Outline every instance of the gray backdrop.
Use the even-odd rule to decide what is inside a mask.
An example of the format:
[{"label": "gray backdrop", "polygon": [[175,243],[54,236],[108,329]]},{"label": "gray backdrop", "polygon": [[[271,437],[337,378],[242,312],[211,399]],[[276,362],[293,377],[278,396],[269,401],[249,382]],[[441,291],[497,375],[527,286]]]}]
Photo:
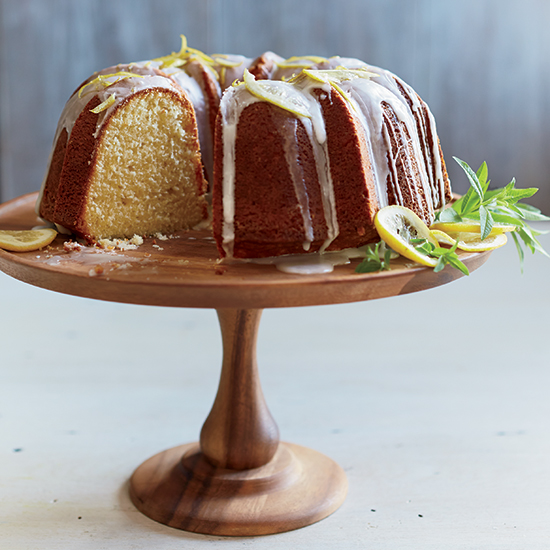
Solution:
[{"label": "gray backdrop", "polygon": [[340,55],[360,58],[394,71],[416,88],[434,112],[454,189],[463,192],[467,183],[452,159],[456,155],[476,167],[486,159],[492,181],[501,187],[515,175],[521,187],[534,186],[542,188],[533,202],[550,213],[550,160],[547,150],[550,134],[549,86],[550,70],[548,65],[550,4],[547,0],[277,0],[266,2],[257,0],[0,0],[0,199],[5,200],[40,187],[57,120],[65,102],[80,82],[94,71],[119,62],[151,58],[179,49],[179,34],[186,33],[190,45],[211,53],[241,53],[252,57],[269,48],[286,57],[297,54]]}]

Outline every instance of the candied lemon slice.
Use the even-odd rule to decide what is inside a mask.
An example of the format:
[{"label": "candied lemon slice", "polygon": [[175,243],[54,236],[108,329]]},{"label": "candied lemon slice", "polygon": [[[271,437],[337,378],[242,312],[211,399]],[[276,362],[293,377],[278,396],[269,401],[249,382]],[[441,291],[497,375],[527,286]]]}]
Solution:
[{"label": "candied lemon slice", "polygon": [[0,230],[0,248],[10,251],[21,252],[36,250],[48,245],[55,239],[57,233],[54,229],[44,228],[46,229],[28,230]]},{"label": "candied lemon slice", "polygon": [[92,113],[97,114],[107,109],[115,103],[116,99],[114,94],[111,94],[108,98],[96,107],[94,109],[90,109]]},{"label": "candied lemon slice", "polygon": [[[455,240],[446,233],[438,229],[433,229],[435,230],[430,230],[431,235],[439,242],[437,243],[453,246],[456,242]],[[478,236],[479,238],[479,233]]]},{"label": "candied lemon slice", "polygon": [[369,79],[378,75],[365,69],[348,69],[343,67],[339,67],[335,69],[320,70],[312,69],[304,69],[303,73],[311,78],[320,82],[330,83],[339,82],[361,78]]},{"label": "candied lemon slice", "polygon": [[338,67],[337,69],[321,70],[313,70],[305,69],[301,72],[316,81],[331,85],[346,101],[350,101],[348,94],[339,86],[343,81],[356,79],[359,78],[364,78],[368,79],[377,75],[364,69],[347,69],[343,67]]},{"label": "candied lemon slice", "polygon": [[283,68],[304,67],[308,67],[315,64],[319,64],[327,61],[327,59],[322,57],[314,56],[294,56],[282,61],[277,63],[278,66]]},{"label": "candied lemon slice", "polygon": [[507,237],[505,233],[499,233],[492,235],[490,235],[483,240],[480,237],[480,233],[474,232],[460,232],[458,233],[452,233],[448,236],[457,243],[457,248],[458,248],[464,251],[473,252],[479,252],[493,250],[502,246],[507,243]]},{"label": "candied lemon slice", "polygon": [[479,232],[460,232],[448,234],[440,230],[430,230],[433,237],[441,244],[453,246],[457,243],[457,248],[465,251],[474,252],[493,250],[502,246],[507,243],[507,237],[505,233],[498,233],[492,234],[482,240]]},{"label": "candied lemon slice", "polygon": [[211,57],[216,63],[223,67],[232,68],[240,66],[243,63],[240,61],[231,61],[229,60],[227,55],[225,54],[213,54]]},{"label": "candied lemon slice", "polygon": [[298,116],[310,118],[309,105],[307,101],[301,93],[293,86],[283,81],[261,80],[257,80],[246,68],[243,77],[246,88],[252,94],[260,99],[271,103]]},{"label": "candied lemon slice", "polygon": [[[430,226],[430,230],[439,230],[448,233],[468,232],[477,233],[481,233],[481,227],[479,222],[473,221],[464,221],[460,222],[436,222]],[[489,235],[493,235],[508,232],[515,231],[516,225],[496,223],[493,226]]]},{"label": "candied lemon slice", "polygon": [[425,239],[436,246],[439,245],[437,241],[432,235],[426,224],[412,211],[406,207],[398,206],[387,206],[378,211],[374,219],[375,226],[382,240],[392,249],[399,254],[411,260],[426,266],[435,267],[438,260],[430,257],[417,250],[411,241],[414,239]]}]

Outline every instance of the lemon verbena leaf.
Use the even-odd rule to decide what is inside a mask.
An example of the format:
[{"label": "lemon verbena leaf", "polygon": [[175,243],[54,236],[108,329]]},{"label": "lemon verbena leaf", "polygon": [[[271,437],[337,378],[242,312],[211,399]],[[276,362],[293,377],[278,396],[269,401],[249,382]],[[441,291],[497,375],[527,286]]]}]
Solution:
[{"label": "lemon verbena leaf", "polygon": [[488,181],[488,168],[486,162],[484,161],[476,173],[479,182],[482,187],[483,188],[487,189]]},{"label": "lemon verbena leaf", "polygon": [[539,209],[530,205],[526,204],[517,204],[517,208],[521,211],[522,215],[522,219],[530,221],[549,221],[550,217],[543,215]]},{"label": "lemon verbena leaf", "polygon": [[383,270],[380,261],[375,261],[369,258],[366,258],[356,267],[355,272],[358,273],[369,273]]},{"label": "lemon verbena leaf", "polygon": [[536,237],[538,235],[542,233],[537,231],[531,228],[525,223],[517,232],[521,238],[525,243],[531,251],[532,253],[539,252],[548,257],[550,256],[544,249],[541,244]]},{"label": "lemon verbena leaf", "polygon": [[523,275],[524,257],[524,251],[515,232],[512,235],[518,254],[520,262],[520,266],[521,272]]},{"label": "lemon verbena leaf", "polygon": [[483,239],[488,235],[489,226],[493,222],[510,224],[516,227],[516,235],[512,235],[518,249],[520,263],[523,272],[523,264],[524,254],[521,248],[522,243],[533,252],[539,252],[548,256],[542,245],[538,241],[534,232],[524,221],[545,221],[549,219],[534,207],[518,203],[522,200],[531,197],[537,192],[537,188],[515,189],[515,179],[511,180],[509,184],[502,188],[488,190],[489,181],[483,182],[487,177],[487,168],[483,164],[475,175],[465,162],[455,158],[457,162],[464,170],[471,186],[465,196],[454,204],[453,208],[464,218],[480,220]]},{"label": "lemon verbena leaf", "polygon": [[437,216],[436,221],[447,222],[458,222],[462,221],[461,215],[453,208],[446,208],[439,212]]},{"label": "lemon verbena leaf", "polygon": [[471,212],[477,211],[481,202],[480,198],[475,191],[473,187],[470,187],[466,194],[452,204],[452,209],[456,211],[459,216],[467,216]]},{"label": "lemon verbena leaf", "polygon": [[481,233],[481,240],[485,239],[490,233],[494,224],[493,219],[491,213],[487,208],[482,205],[479,210],[480,215]]},{"label": "lemon verbena leaf", "polygon": [[482,201],[484,195],[484,191],[480,183],[476,174],[470,167],[467,163],[461,160],[456,157],[453,157],[460,166],[462,167],[468,178],[472,187]]},{"label": "lemon verbena leaf", "polygon": [[469,275],[469,271],[467,267],[458,257],[456,253],[458,242],[455,242],[453,246],[449,249],[441,247],[436,247],[425,239],[414,239],[410,241],[415,245],[416,249],[430,257],[439,259],[438,260],[434,268],[434,272],[439,272],[448,264],[459,270],[466,275]]},{"label": "lemon verbena leaf", "polygon": [[356,267],[355,272],[360,273],[368,273],[377,271],[388,270],[390,269],[390,259],[392,251],[390,248],[385,248],[382,260],[381,256],[381,248],[383,244],[383,241],[381,241],[375,245],[368,245],[365,249],[366,258]]},{"label": "lemon verbena leaf", "polygon": [[448,256],[448,260],[449,264],[456,268],[460,270],[464,275],[469,276],[469,271],[467,267],[463,262],[458,259],[458,255],[457,257],[455,253],[455,256]]}]

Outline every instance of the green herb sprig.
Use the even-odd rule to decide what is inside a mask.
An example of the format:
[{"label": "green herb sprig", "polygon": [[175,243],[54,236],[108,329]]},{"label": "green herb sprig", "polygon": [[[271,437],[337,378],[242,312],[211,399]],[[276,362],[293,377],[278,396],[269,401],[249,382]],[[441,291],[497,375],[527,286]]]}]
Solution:
[{"label": "green herb sprig", "polygon": [[[381,241],[375,245],[370,245],[365,248],[366,258],[356,267],[355,272],[358,273],[369,273],[378,271],[389,270],[390,268],[390,259],[392,251],[391,249],[386,247],[384,242]],[[381,247],[384,249],[382,259],[381,256]]]},{"label": "green herb sprig", "polygon": [[411,239],[411,242],[417,250],[430,257],[439,259],[434,269],[436,273],[440,271],[448,264],[455,268],[460,270],[465,275],[469,275],[469,271],[467,267],[458,257],[456,253],[458,242],[455,243],[452,248],[437,247],[426,239]]},{"label": "green herb sprig", "polygon": [[515,178],[506,187],[489,190],[488,168],[485,161],[475,173],[466,162],[454,157],[455,161],[462,167],[470,183],[467,193],[449,207],[439,212],[436,217],[436,221],[449,222],[459,222],[465,220],[479,221],[481,228],[481,240],[485,239],[490,233],[495,223],[510,224],[516,226],[515,231],[511,232],[518,252],[522,273],[525,254],[521,243],[533,253],[538,252],[550,257],[536,237],[545,233],[528,226],[527,221],[548,221],[550,218],[542,214],[540,210],[530,205],[518,203],[532,196],[539,190],[537,188],[515,189]]}]

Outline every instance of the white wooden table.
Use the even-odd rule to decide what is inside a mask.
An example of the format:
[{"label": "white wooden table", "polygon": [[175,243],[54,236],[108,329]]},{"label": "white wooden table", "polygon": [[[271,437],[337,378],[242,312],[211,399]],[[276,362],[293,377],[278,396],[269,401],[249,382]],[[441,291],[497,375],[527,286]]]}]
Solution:
[{"label": "white wooden table", "polygon": [[[358,304],[264,311],[257,350],[265,395],[283,439],[312,447],[330,456],[346,469],[350,487],[346,502],[336,513],[318,524],[284,534],[245,540],[194,535],[157,524],[137,512],[127,497],[128,476],[143,460],[165,448],[196,440],[217,388],[222,346],[215,311],[133,306],[69,297],[29,286],[0,274],[0,549],[141,549],[264,548],[404,550],[499,549],[547,549],[550,539],[550,462],[549,259],[529,256],[523,277],[511,242],[469,278],[422,293]],[[540,238],[549,250],[550,238]]]}]

